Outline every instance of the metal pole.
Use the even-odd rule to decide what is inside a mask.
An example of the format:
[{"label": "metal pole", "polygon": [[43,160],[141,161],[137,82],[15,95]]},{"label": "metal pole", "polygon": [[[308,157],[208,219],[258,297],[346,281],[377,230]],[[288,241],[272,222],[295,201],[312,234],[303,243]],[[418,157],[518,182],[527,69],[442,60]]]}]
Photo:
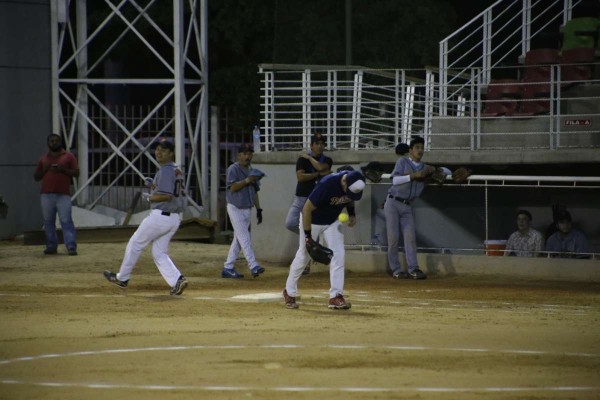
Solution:
[{"label": "metal pole", "polygon": [[[86,83],[78,84],[79,97],[78,102],[82,111],[77,113],[77,155],[80,172],[78,179],[78,187],[83,186],[89,179],[88,157],[89,149],[88,142],[89,138],[88,125],[84,115],[88,115],[88,96]],[[77,46],[82,49],[77,56],[77,75],[79,79],[87,79],[88,71],[88,55],[86,42],[87,40],[87,5],[86,1],[79,1],[76,3],[77,25]],[[77,199],[77,204],[80,206],[86,205],[88,201],[89,186],[81,191]]]},{"label": "metal pole", "polygon": [[218,107],[212,105],[211,110],[211,133],[210,131],[211,139],[210,141],[211,145],[211,155],[210,159],[211,169],[212,172],[210,178],[211,185],[210,186],[210,219],[214,221],[219,221],[218,209],[219,179],[219,158],[220,148],[218,126]]},{"label": "metal pole", "polygon": [[524,56],[528,52],[530,48],[531,34],[530,29],[531,31],[531,0],[522,0],[522,39],[521,43],[522,49],[521,51]]},{"label": "metal pole", "polygon": [[[488,186],[486,181],[485,188],[485,231],[484,250],[486,246],[489,239],[488,238],[488,232],[489,228],[488,221],[489,221],[488,216]],[[484,253],[487,254],[487,252]]]},{"label": "metal pole", "polygon": [[175,161],[185,172],[185,130],[184,117],[185,97],[183,79],[184,79],[183,68],[183,20],[183,0],[173,0],[173,19],[174,79],[174,108],[175,106],[174,114],[175,130],[174,134],[175,144]]},{"label": "metal pole", "polygon": [[50,1],[50,20],[51,42],[51,90],[52,112],[52,133],[59,133],[59,110],[60,106],[58,84],[58,43],[59,39],[58,34],[58,20],[57,16],[58,10],[58,6],[56,1]]},{"label": "metal pole", "polygon": [[[200,112],[201,124],[200,146],[201,168],[202,173],[201,182],[201,194],[203,205],[206,206],[208,199],[208,148],[208,129],[209,107],[208,103],[209,99],[208,60],[208,27],[207,23],[208,9],[208,0],[201,0],[200,4],[201,46],[201,64],[203,92],[203,101],[200,106],[201,108]],[[219,168],[215,168],[211,173],[216,175],[218,180]]]}]

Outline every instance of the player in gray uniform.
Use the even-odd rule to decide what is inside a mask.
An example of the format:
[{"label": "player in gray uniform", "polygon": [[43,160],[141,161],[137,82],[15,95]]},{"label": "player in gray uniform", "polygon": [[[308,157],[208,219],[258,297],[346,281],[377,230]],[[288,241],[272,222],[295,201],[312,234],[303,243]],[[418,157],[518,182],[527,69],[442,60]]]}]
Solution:
[{"label": "player in gray uniform", "polygon": [[226,193],[227,211],[234,230],[234,237],[223,270],[221,274],[222,278],[229,278],[238,279],[243,278],[243,274],[238,273],[233,266],[241,249],[246,259],[253,277],[257,277],[266,270],[258,264],[252,247],[250,231],[251,217],[251,210],[255,205],[257,209],[257,216],[259,223],[262,222],[262,209],[260,209],[258,195],[260,175],[255,175],[250,165],[254,151],[251,144],[242,144],[238,150],[238,161],[228,166],[226,182],[227,188]]},{"label": "player in gray uniform", "polygon": [[118,273],[105,271],[104,276],[108,281],[115,284],[121,288],[126,288],[133,270],[144,248],[151,242],[153,259],[162,276],[171,288],[170,295],[180,295],[188,285],[187,281],[174,264],[168,254],[169,242],[178,229],[180,222],[179,213],[183,211],[187,203],[182,171],[174,162],[175,146],[169,139],[163,138],[154,145],[155,156],[160,165],[160,169],[155,176],[151,188],[151,193],[146,195],[145,199],[152,204],[150,214],[144,219],[130,239],[126,248],[125,255]]},{"label": "player in gray uniform", "polygon": [[[435,169],[434,167],[420,162],[424,152],[424,138],[416,137],[410,141],[408,157],[399,158],[391,175],[393,184],[389,191],[384,207],[385,212],[388,247],[388,262],[394,278],[421,279],[426,279],[426,275],[420,269],[418,265],[415,226],[411,203],[420,196],[426,184],[425,180]],[[398,253],[399,237],[399,224],[403,235],[405,252],[409,271],[403,272],[400,265]],[[447,168],[443,168],[446,175],[451,173]]]}]

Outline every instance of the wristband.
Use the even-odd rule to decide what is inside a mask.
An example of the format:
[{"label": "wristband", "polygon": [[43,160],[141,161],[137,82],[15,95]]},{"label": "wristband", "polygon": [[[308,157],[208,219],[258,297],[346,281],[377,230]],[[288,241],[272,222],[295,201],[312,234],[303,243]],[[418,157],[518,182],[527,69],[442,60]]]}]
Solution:
[{"label": "wristband", "polygon": [[306,240],[307,239],[311,239],[312,237],[310,228],[309,230],[304,230]]}]

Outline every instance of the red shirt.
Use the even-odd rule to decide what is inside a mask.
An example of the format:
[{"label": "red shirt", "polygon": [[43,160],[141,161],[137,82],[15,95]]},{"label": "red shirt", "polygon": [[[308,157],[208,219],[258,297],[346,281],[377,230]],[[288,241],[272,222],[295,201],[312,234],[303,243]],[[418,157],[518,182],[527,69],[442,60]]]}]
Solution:
[{"label": "red shirt", "polygon": [[[55,172],[50,169],[46,173],[41,180],[42,183],[40,193],[56,193],[70,195],[70,189],[71,177],[63,173]],[[48,153],[41,157],[37,166],[36,173],[41,173],[45,164],[57,164],[68,169],[78,169],[77,160],[73,154],[63,150],[58,156],[54,156]]]}]

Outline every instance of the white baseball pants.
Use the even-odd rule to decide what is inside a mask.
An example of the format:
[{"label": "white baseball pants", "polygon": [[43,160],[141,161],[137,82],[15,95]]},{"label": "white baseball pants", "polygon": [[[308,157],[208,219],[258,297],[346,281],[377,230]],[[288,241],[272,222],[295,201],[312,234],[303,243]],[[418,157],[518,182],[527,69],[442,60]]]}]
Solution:
[{"label": "white baseball pants", "polygon": [[242,250],[250,269],[258,265],[252,246],[250,232],[249,228],[250,228],[252,212],[252,208],[245,209],[241,209],[231,204],[227,204],[227,211],[234,230],[234,237],[232,241],[224,268],[229,269],[234,268],[234,265],[240,251]]},{"label": "white baseball pants", "polygon": [[[334,255],[329,266],[330,270],[330,286],[329,294],[330,298],[335,298],[339,293],[343,295],[344,281],[344,266],[345,260],[344,237],[341,231],[341,223],[337,220],[330,225],[311,225],[311,236],[316,241],[320,234],[325,240],[325,245],[333,251]],[[298,290],[298,282],[305,268],[310,260],[305,244],[305,237],[303,233],[302,222],[302,215],[300,215],[300,224],[299,247],[294,259],[290,267],[290,271],[286,283],[286,289],[289,296],[296,297]]]},{"label": "white baseball pants", "polygon": [[131,274],[142,252],[149,243],[153,242],[152,249],[152,253],[154,261],[158,269],[165,280],[172,288],[176,283],[181,274],[168,255],[169,244],[172,237],[176,232],[180,223],[180,219],[179,214],[172,212],[170,216],[162,215],[161,210],[151,210],[150,214],[144,219],[128,242],[123,260],[117,278],[122,281],[126,281],[130,279]]}]

